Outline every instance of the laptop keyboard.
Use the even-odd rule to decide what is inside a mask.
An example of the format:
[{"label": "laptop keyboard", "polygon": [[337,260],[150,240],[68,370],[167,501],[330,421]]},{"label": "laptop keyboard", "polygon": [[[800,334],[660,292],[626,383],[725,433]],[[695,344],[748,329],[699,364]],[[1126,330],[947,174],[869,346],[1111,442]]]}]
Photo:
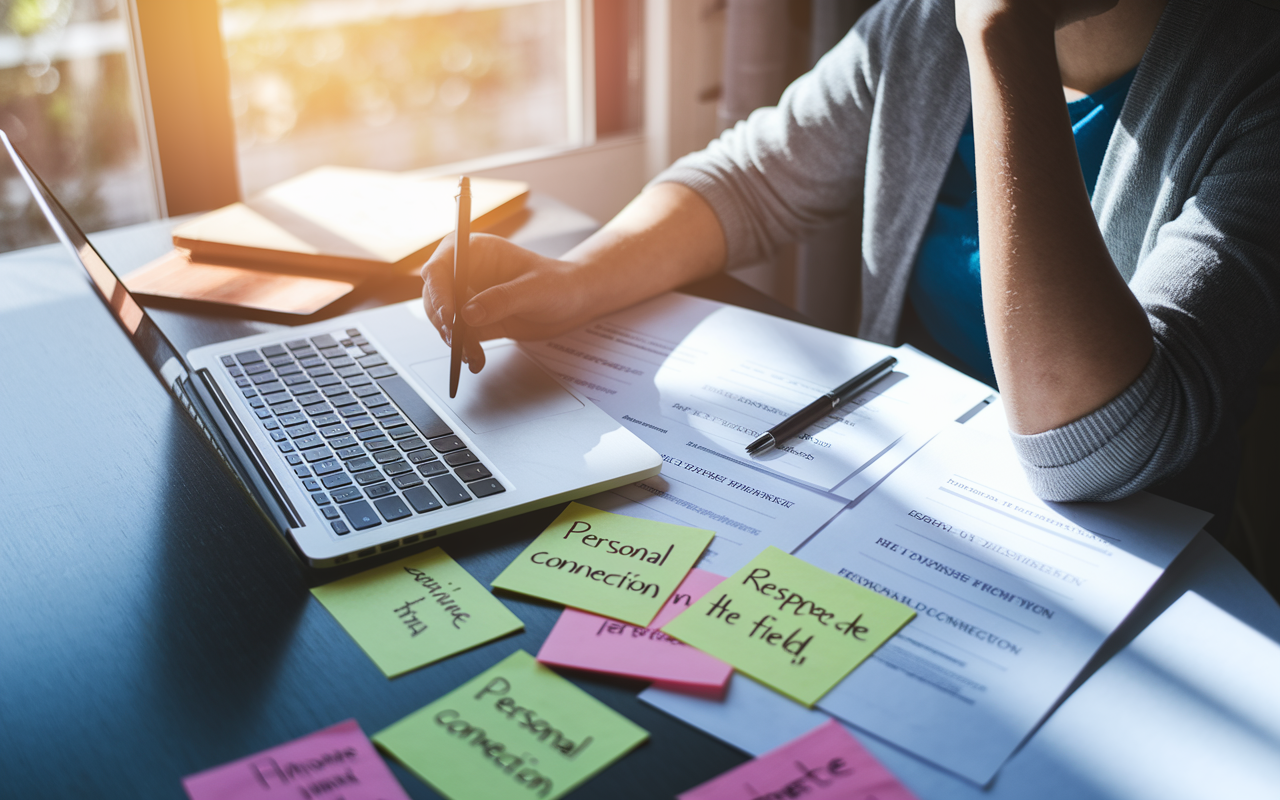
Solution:
[{"label": "laptop keyboard", "polygon": [[479,455],[469,448],[354,327],[335,334],[326,334],[224,356],[220,359],[248,405],[283,454],[298,481],[337,534],[343,535],[505,492]]}]

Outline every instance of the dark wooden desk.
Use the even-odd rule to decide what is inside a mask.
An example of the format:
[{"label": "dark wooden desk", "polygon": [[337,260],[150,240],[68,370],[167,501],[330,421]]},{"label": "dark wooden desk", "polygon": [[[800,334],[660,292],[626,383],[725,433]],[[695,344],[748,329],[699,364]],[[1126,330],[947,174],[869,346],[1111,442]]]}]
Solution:
[{"label": "dark wooden desk", "polygon": [[[519,648],[536,654],[560,608],[504,596],[503,601],[525,622],[525,631],[389,682],[307,590],[346,573],[306,569],[258,515],[127,341],[60,245],[0,256],[0,406],[5,430],[0,465],[0,797],[180,798],[180,778],[354,717],[370,735],[447,692]],[[641,683],[572,674],[573,682],[651,732],[650,741],[581,787],[573,796],[623,798],[669,797],[744,761],[744,755],[635,700]],[[440,544],[475,577],[487,585],[558,512],[558,507],[454,535]],[[512,238],[542,252],[561,253],[593,231],[595,222],[554,201],[538,197]],[[187,311],[156,310],[153,315],[180,350],[274,328],[272,324]],[[92,237],[110,263],[125,273],[169,249],[168,224],[154,223]],[[779,314],[787,310],[731,279],[722,278],[698,290]],[[386,284],[358,307],[413,297],[421,282],[411,278]],[[421,780],[392,765],[405,790],[414,798],[437,797]]]}]

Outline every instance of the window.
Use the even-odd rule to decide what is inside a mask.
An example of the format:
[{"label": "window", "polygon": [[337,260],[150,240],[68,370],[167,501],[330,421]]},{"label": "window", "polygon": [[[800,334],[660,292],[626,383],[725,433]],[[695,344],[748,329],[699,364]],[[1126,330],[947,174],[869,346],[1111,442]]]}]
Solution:
[{"label": "window", "polygon": [[[13,0],[0,7],[0,125],[87,230],[98,230],[156,218],[160,210],[131,50],[130,26],[120,0]],[[49,241],[52,235],[40,215],[20,181],[0,188],[0,252]]]}]

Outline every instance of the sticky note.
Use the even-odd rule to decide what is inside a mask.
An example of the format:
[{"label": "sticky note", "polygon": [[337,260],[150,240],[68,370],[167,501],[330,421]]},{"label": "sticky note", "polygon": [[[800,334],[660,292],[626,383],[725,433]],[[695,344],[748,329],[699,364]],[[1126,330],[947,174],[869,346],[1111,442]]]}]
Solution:
[{"label": "sticky note", "polygon": [[439,547],[432,550],[313,589],[313,593],[387,677],[391,678],[523,628],[522,622]]},{"label": "sticky note", "polygon": [[916,615],[905,606],[809,564],[771,546],[663,628],[665,632],[727,662],[739,670],[810,708],[814,703]]},{"label": "sticky note", "polygon": [[408,796],[354,720],[348,720],[303,737],[227,764],[185,777],[182,782],[190,800],[297,800],[301,798],[343,797],[347,800],[408,800]]},{"label": "sticky note", "polygon": [[442,794],[454,800],[511,800],[516,797],[555,800],[649,738],[645,731],[520,650],[443,697],[376,734],[372,739],[383,749]]},{"label": "sticky note", "polygon": [[753,798],[782,798],[803,797],[812,800],[916,800],[915,795],[908,790],[837,721],[831,720],[794,740],[679,795],[677,800],[749,800]]},{"label": "sticky note", "polygon": [[652,681],[664,688],[705,692],[712,690],[723,691],[732,672],[732,666],[671,637],[659,629],[722,581],[722,576],[694,568],[677,588],[649,627],[641,627],[570,608],[565,609],[537,655],[538,661],[557,666],[601,672]]},{"label": "sticky note", "polygon": [[711,531],[628,517],[573,503],[494,580],[492,586],[529,595],[641,626],[648,626],[714,537]]}]

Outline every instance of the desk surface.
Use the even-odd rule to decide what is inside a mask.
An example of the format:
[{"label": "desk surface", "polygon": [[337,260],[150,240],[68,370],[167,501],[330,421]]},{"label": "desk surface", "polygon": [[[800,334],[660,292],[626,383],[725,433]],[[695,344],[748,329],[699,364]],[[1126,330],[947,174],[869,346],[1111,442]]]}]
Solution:
[{"label": "desk surface", "polygon": [[[6,420],[5,446],[0,449],[0,643],[0,796],[183,798],[179,778],[354,717],[369,734],[393,723],[520,648],[535,653],[559,614],[559,607],[504,596],[503,600],[526,623],[525,631],[388,682],[307,590],[345,573],[306,569],[262,521],[119,331],[68,257],[57,247],[46,247],[0,256],[0,408]],[[623,798],[669,797],[746,760],[744,755],[641,703],[634,697],[643,684],[576,673],[572,681],[652,733],[649,742],[587,783],[572,796]],[[1185,591],[1192,590],[1279,642],[1280,608],[1217,544],[1201,535],[1107,649],[1112,653]],[[453,535],[441,545],[475,577],[486,584],[557,514],[554,508]],[[270,323],[169,309],[154,314],[179,350],[274,328]],[[542,198],[512,238],[548,253],[561,252],[591,231],[593,221]],[[1020,776],[1051,777],[1062,790],[1094,788],[1070,766],[1036,749],[1034,737],[985,796],[1023,796]],[[125,272],[168,249],[167,224],[155,223],[93,237],[109,261]],[[979,792],[902,754],[874,748],[921,798],[965,796]],[[709,291],[717,298],[780,313],[782,306],[724,280]],[[362,306],[411,297],[415,283],[390,282]],[[413,798],[437,797],[428,787],[395,764],[396,777]]]}]

